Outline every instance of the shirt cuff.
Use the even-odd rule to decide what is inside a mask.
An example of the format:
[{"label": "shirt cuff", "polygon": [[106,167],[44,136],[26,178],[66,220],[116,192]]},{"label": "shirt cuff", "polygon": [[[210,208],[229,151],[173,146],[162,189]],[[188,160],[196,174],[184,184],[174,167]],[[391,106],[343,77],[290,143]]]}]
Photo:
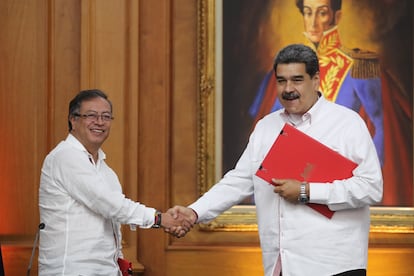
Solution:
[{"label": "shirt cuff", "polygon": [[[155,214],[156,210],[157,209],[148,207],[146,208],[145,209],[144,215],[143,218],[143,222],[141,226],[140,224],[140,228],[145,228],[143,229],[151,228],[153,225],[155,221]],[[130,225],[131,227],[131,224]]]},{"label": "shirt cuff", "polygon": [[322,204],[326,204],[327,201],[329,196],[329,189],[332,184],[320,183],[309,183],[309,202],[314,203]]}]

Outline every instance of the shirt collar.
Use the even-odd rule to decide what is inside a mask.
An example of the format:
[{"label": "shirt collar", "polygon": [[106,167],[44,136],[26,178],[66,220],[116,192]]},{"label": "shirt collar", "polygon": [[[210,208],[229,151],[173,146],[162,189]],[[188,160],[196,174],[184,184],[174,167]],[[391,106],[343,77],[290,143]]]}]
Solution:
[{"label": "shirt collar", "polygon": [[318,99],[312,107],[298,119],[297,117],[294,123],[289,116],[289,115],[285,108],[280,114],[280,115],[286,123],[287,122],[291,123],[293,125],[297,125],[301,124],[305,122],[309,122],[309,124],[311,124],[313,119],[319,115],[321,109],[321,105],[322,107],[326,101],[322,93],[318,91]]},{"label": "shirt collar", "polygon": [[[69,143],[79,150],[84,151],[88,156],[92,156],[91,155],[86,149],[82,143],[73,135],[70,133],[69,133],[65,141]],[[98,152],[98,160],[104,160],[106,157],[106,155],[102,149],[99,149]]]},{"label": "shirt collar", "polygon": [[325,57],[327,55],[331,52],[337,49],[342,47],[342,44],[339,36],[339,32],[337,26],[334,26],[334,27],[324,32],[319,42],[315,44],[311,40],[309,36],[306,32],[303,33],[306,38],[306,40],[305,44],[310,47],[316,52],[317,52],[319,60],[321,60],[321,57]]}]

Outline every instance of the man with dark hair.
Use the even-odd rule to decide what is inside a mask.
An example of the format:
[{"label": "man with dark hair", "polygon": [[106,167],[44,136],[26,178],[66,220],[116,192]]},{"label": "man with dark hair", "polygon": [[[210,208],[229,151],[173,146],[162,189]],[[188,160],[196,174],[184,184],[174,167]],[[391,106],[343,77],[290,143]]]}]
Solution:
[{"label": "man with dark hair", "polygon": [[[362,109],[366,116],[366,120],[371,126],[372,135],[381,164],[384,160],[384,134],[380,72],[378,56],[374,53],[357,49],[346,49],[341,42],[337,26],[342,16],[341,6],[342,0],[297,0],[296,5],[303,17],[304,26],[307,45],[313,48],[318,54],[320,65],[321,91],[327,100],[343,105],[358,112]],[[282,107],[277,98],[277,93],[271,71],[269,71],[262,83],[249,113],[258,120],[265,115]]]},{"label": "man with dark hair", "polygon": [[[296,0],[296,6],[303,17],[305,43],[317,52],[320,65],[320,90],[326,99],[349,108],[359,113],[366,123],[373,139],[383,172],[384,182],[384,195],[381,204],[388,206],[413,206],[412,141],[412,107],[411,90],[405,88],[399,76],[397,76],[384,66],[380,67],[379,54],[358,48],[350,49],[343,45],[338,27],[343,16],[341,0]],[[282,107],[278,99],[275,81],[271,69],[265,76],[260,85],[253,103],[248,111],[254,119],[254,124],[265,115]],[[409,67],[404,64],[402,71],[409,71]],[[395,18],[386,24],[393,26]],[[393,5],[401,9],[405,4]],[[375,2],[368,6],[374,8]]]},{"label": "man with dark hair", "polygon": [[105,152],[100,148],[109,135],[113,118],[112,105],[105,93],[99,90],[85,90],[76,95],[70,103],[68,117],[69,133],[66,139],[58,144],[45,158],[41,173],[39,197],[40,221],[46,225],[40,232],[39,257],[39,275],[122,275],[117,261],[123,258],[121,240],[121,224],[129,224],[133,231],[137,226],[143,228],[150,228],[169,227],[180,224],[180,220],[175,221],[168,213],[163,213],[139,203],[126,198],[122,191],[117,175],[105,162]]},{"label": "man with dark hair", "polygon": [[[209,221],[246,198],[254,195],[265,276],[291,275],[350,275],[355,276],[366,275],[369,230],[370,226],[370,205],[379,203],[382,198],[382,178],[380,165],[371,136],[362,118],[354,111],[329,101],[318,91],[320,79],[317,54],[309,47],[299,44],[292,44],[281,50],[275,59],[274,70],[279,100],[283,108],[267,115],[257,123],[251,135],[247,146],[234,168],[225,174],[221,180],[189,207],[176,206],[167,211],[174,216],[183,215],[192,223]],[[346,179],[338,179],[328,183],[304,182],[300,179],[272,179],[272,185],[255,175],[270,148],[285,124],[289,124],[338,152],[357,164],[352,176]],[[331,220],[305,205],[309,202],[326,205],[330,210],[335,211]],[[175,235],[184,236],[185,230],[178,227],[167,230]],[[284,166],[294,166],[290,163]]]}]

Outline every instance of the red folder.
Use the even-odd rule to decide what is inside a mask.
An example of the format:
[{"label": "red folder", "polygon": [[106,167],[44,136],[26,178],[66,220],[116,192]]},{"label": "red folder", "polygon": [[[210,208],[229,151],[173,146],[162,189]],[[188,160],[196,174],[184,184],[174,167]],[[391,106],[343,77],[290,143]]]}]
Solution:
[{"label": "red folder", "polygon": [[[353,171],[357,166],[357,164],[316,140],[288,124],[285,124],[263,161],[259,169],[255,174],[273,185],[271,178],[280,179],[296,179],[300,181],[313,182],[332,182],[335,180],[340,180],[349,178],[353,176]],[[307,205],[330,219],[334,213],[326,205],[311,203]]]}]

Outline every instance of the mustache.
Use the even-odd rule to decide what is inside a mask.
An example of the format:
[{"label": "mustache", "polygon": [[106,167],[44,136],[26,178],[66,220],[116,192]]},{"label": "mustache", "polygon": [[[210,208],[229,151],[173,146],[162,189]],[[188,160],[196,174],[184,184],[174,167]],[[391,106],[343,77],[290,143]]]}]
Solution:
[{"label": "mustache", "polygon": [[282,94],[282,98],[285,100],[294,100],[299,98],[300,96],[300,94],[294,91],[292,92],[283,92]]}]

